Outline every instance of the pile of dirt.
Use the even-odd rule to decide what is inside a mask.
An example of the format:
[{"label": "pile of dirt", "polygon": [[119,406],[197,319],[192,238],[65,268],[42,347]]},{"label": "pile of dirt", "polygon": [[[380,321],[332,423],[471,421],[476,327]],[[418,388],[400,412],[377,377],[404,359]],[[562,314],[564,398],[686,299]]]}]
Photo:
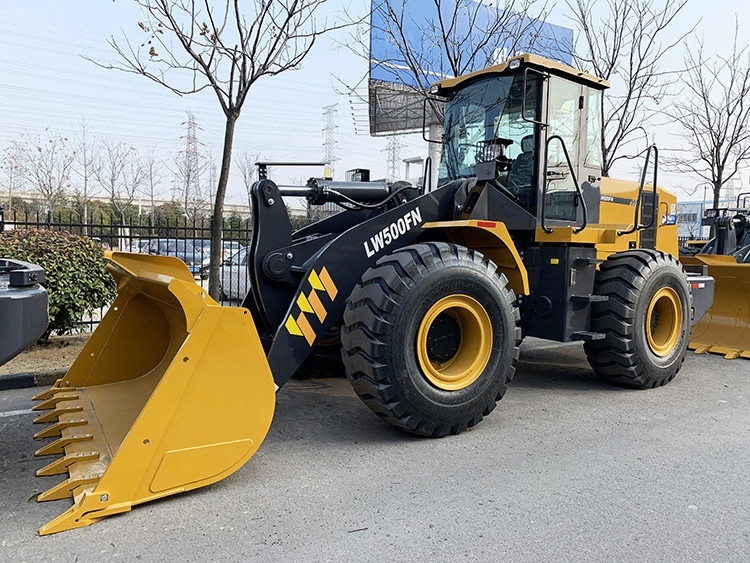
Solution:
[{"label": "pile of dirt", "polygon": [[33,345],[4,365],[0,366],[0,377],[4,375],[24,373],[31,373],[37,376],[49,374],[61,374],[68,370],[88,340],[90,334],[63,336],[50,337],[47,343]]}]

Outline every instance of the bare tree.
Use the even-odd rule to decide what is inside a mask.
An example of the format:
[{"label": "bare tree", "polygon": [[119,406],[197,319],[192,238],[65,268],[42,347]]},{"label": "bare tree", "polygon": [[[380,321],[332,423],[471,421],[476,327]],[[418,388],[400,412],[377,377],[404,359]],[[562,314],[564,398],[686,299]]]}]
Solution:
[{"label": "bare tree", "polygon": [[[550,40],[550,46],[558,48],[563,38],[543,37],[542,27],[548,6],[547,0],[506,0],[500,8],[494,0],[435,0],[419,3],[408,0],[382,0],[373,7],[370,35],[360,28],[347,45],[360,56],[370,60],[370,37],[377,37],[383,48],[376,65],[385,70],[388,77],[387,81],[371,79],[367,102],[372,117],[371,130],[375,134],[389,134],[396,130],[422,129],[423,103],[430,85],[445,77],[457,76],[495,64],[518,52],[531,50],[539,40]],[[439,139],[443,108],[441,104],[430,98],[429,122],[431,139]],[[437,178],[440,156],[439,145],[431,144],[429,149],[432,162],[432,177]],[[349,94],[364,101],[352,85],[345,85]]]},{"label": "bare tree", "polygon": [[156,201],[157,197],[160,193],[160,186],[163,179],[162,172],[164,166],[163,162],[157,159],[153,145],[149,151],[144,163],[144,172],[143,193],[148,200],[152,216],[156,208]]},{"label": "bare tree", "polygon": [[11,212],[13,207],[13,193],[22,185],[23,179],[22,173],[23,169],[22,157],[23,153],[22,145],[18,141],[14,140],[9,142],[3,151],[2,159],[0,162],[0,170],[2,170],[5,178],[5,189],[2,190],[3,195],[7,193],[7,204],[6,211]]},{"label": "bare tree", "polygon": [[47,130],[43,136],[26,137],[25,141],[22,146],[21,167],[21,174],[32,186],[42,199],[49,218],[56,207],[65,197],[70,185],[71,176],[76,156],[75,150],[70,147],[67,138],[51,132]]},{"label": "bare tree", "polygon": [[122,224],[126,223],[126,212],[133,202],[146,176],[146,169],[141,162],[136,150],[122,142],[115,142],[107,141],[102,143],[100,150],[101,156],[96,166],[95,175],[97,181],[109,198],[112,205],[118,214]]},{"label": "bare tree", "polygon": [[[383,0],[374,7],[377,17],[372,31],[381,35],[392,47],[393,59],[378,62],[387,66],[396,76],[399,82],[423,93],[437,80],[446,76],[457,76],[492,65],[523,48],[531,48],[539,33],[539,27],[547,12],[547,2],[539,0],[507,0],[499,9],[496,2],[485,0],[434,0],[427,10],[416,18],[408,0],[395,1]],[[360,38],[359,45],[365,45]]]},{"label": "bare tree", "polygon": [[661,68],[660,61],[693,30],[679,36],[668,35],[677,16],[685,10],[688,0],[664,0],[656,4],[653,0],[607,0],[606,4],[596,0],[568,0],[567,4],[572,12],[570,19],[578,29],[579,41],[573,54],[574,66],[612,83],[612,93],[602,98],[601,107],[602,132],[601,137],[603,175],[608,176],[612,165],[618,160],[627,156],[622,152],[627,143],[644,134],[643,126],[653,114],[653,109],[664,97],[675,80],[675,71]]},{"label": "bare tree", "polygon": [[252,212],[251,187],[254,182],[255,182],[257,170],[256,163],[260,160],[261,156],[260,153],[255,153],[245,148],[239,155],[237,159],[237,167],[240,173],[246,191],[249,210]]},{"label": "bare tree", "polygon": [[718,207],[722,189],[750,160],[750,50],[747,44],[741,48],[738,44],[738,30],[736,26],[731,53],[727,56],[705,57],[702,43],[696,50],[686,45],[685,63],[688,69],[681,77],[683,92],[676,97],[669,112],[670,117],[681,126],[684,133],[681,137],[687,147],[670,160],[673,167],[679,171],[692,173],[711,186],[713,194],[713,207]]},{"label": "bare tree", "polygon": [[83,234],[87,236],[88,215],[90,200],[98,194],[93,182],[97,160],[95,154],[95,143],[89,138],[88,131],[88,127],[86,122],[83,118],[80,123],[80,130],[77,134],[77,144],[78,144],[76,172],[80,180],[80,189],[76,191],[80,198],[83,210],[83,215],[82,219],[83,227]]},{"label": "bare tree", "polygon": [[143,37],[135,42],[111,38],[109,42],[124,63],[104,66],[142,75],[180,95],[193,93],[208,89],[214,92],[226,119],[220,172],[213,209],[209,286],[209,293],[216,299],[219,293],[219,273],[224,202],[230,169],[235,126],[251,87],[263,76],[273,76],[298,67],[321,35],[336,26],[318,25],[315,17],[326,0],[258,0],[241,4],[236,0],[227,0],[221,3],[202,0],[135,0],[144,11],[146,21],[138,22]]}]

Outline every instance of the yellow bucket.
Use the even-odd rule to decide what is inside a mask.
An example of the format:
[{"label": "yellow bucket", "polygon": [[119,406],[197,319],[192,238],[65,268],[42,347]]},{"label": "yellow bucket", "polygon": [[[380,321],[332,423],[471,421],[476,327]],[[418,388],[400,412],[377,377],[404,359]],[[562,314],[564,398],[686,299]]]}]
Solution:
[{"label": "yellow bucket", "polygon": [[55,440],[36,451],[37,455],[62,455],[36,473],[42,475],[69,474],[67,479],[38,496],[39,501],[73,498],[73,506],[38,530],[43,535],[85,526],[109,515],[129,510],[134,505],[214,483],[236,471],[257,451],[269,429],[275,407],[275,385],[251,315],[246,309],[221,307],[194,280],[187,267],[176,258],[114,252],[107,255],[109,269],[118,283],[118,296],[67,374],[35,399],[42,401],[33,408],[44,411],[34,422],[51,424],[36,434],[34,438]]},{"label": "yellow bucket", "polygon": [[745,358],[750,359],[750,264],[740,264],[731,256],[702,254],[692,257],[682,257],[681,261],[687,265],[707,265],[709,275],[715,278],[715,288],[713,305],[693,329],[689,346],[697,353],[714,353],[724,355],[727,359]]}]

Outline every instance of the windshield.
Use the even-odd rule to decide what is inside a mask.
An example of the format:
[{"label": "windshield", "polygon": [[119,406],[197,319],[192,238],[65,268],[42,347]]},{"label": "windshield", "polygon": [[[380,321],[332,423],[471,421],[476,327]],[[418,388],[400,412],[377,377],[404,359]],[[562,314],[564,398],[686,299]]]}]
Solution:
[{"label": "windshield", "polygon": [[189,252],[193,252],[194,248],[190,242],[186,240],[171,240],[167,241],[160,241],[160,251],[163,252],[172,252],[170,253],[179,252],[184,253]]},{"label": "windshield", "polygon": [[[501,163],[498,168],[498,181],[504,184],[511,165],[523,152],[532,152],[536,143],[533,123],[522,119],[523,91],[523,74],[511,76],[489,76],[462,89],[447,103],[444,122],[443,149],[439,177],[442,181],[475,175],[474,166],[479,163],[494,159]],[[527,77],[525,107],[526,119],[536,120],[536,80],[534,75]]]}]

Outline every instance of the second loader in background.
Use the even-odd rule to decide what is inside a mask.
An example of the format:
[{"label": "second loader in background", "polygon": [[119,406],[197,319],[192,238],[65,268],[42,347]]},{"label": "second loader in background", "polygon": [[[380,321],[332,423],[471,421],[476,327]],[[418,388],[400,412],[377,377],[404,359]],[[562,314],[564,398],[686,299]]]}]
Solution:
[{"label": "second loader in background", "polygon": [[[302,188],[282,188],[267,178],[264,164],[252,189],[254,227],[248,258],[250,289],[240,308],[221,307],[198,286],[185,265],[171,257],[109,253],[109,267],[118,284],[118,297],[67,375],[38,397],[39,423],[50,423],[36,437],[54,439],[36,453],[59,456],[38,472],[42,475],[63,474],[69,478],[39,496],[39,500],[72,499],[72,507],[40,529],[42,535],[84,526],[143,502],[214,483],[241,467],[261,445],[272,420],[276,392],[315,354],[339,354],[356,394],[380,419],[419,436],[436,437],[460,433],[491,413],[513,377],[524,335],[564,342],[581,341],[592,369],[601,377],[621,385],[644,389],[665,385],[676,376],[686,356],[691,327],[711,305],[713,280],[699,272],[688,276],[677,259],[676,197],[656,185],[656,147],[648,152],[654,171],[653,184],[620,181],[601,177],[600,101],[607,82],[537,56],[525,55],[475,73],[437,83],[430,92],[445,103],[443,154],[435,189],[398,182],[354,183],[312,179]],[[311,204],[338,203],[345,211],[293,232],[282,197],[305,196]]]},{"label": "second loader in background", "polygon": [[691,336],[690,348],[699,353],[709,352],[724,355],[726,359],[750,358],[750,208],[745,204],[750,193],[738,195],[735,208],[706,209],[703,224],[713,227],[714,237],[699,249],[695,255],[681,257],[681,262],[688,267],[705,266],[709,275],[715,279],[715,295],[712,307],[694,329]]}]

